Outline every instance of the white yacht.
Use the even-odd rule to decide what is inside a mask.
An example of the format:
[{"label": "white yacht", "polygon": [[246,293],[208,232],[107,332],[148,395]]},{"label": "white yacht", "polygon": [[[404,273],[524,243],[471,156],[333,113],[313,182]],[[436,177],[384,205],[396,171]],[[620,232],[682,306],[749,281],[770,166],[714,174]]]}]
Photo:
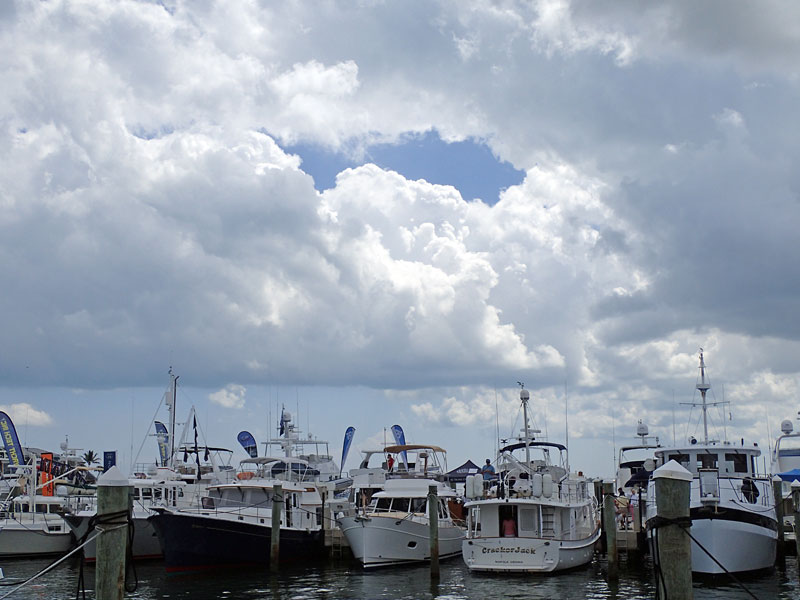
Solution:
[{"label": "white yacht", "polygon": [[459,554],[465,530],[454,522],[451,513],[452,506],[457,500],[457,494],[446,483],[445,451],[438,446],[405,444],[385,447],[382,453],[397,455],[397,461],[392,468],[369,469],[365,461],[354,477],[357,484],[354,488],[356,506],[350,514],[339,513],[337,521],[356,559],[366,568],[430,561],[430,526],[428,501],[429,487],[434,486],[437,492],[437,523],[440,560]]},{"label": "white yacht", "polygon": [[62,517],[64,506],[64,498],[36,494],[32,496],[23,495],[16,497],[3,504],[0,513],[0,557],[23,557],[63,554],[73,545],[74,538],[72,533]]},{"label": "white yacht", "polygon": [[800,480],[800,432],[794,432],[792,421],[787,419],[781,422],[781,435],[776,440],[771,459],[771,474],[778,477],[782,480],[781,491],[781,498],[775,500],[783,503],[783,520],[784,538],[786,542],[794,543],[795,538],[793,508],[793,503],[791,493],[791,485],[793,481]]},{"label": "white yacht", "polygon": [[654,451],[661,448],[658,437],[653,438],[649,436],[649,427],[639,419],[637,427],[638,444],[622,446],[619,451],[617,463],[615,492],[621,488],[626,493],[637,486],[646,493],[647,484],[655,467]]},{"label": "white yacht", "polygon": [[[707,575],[718,575],[727,572],[739,573],[771,568],[775,562],[778,527],[770,477],[757,475],[756,458],[762,453],[756,444],[745,446],[743,439],[740,444],[709,439],[707,409],[724,402],[707,402],[706,395],[711,386],[706,377],[706,368],[701,348],[700,357],[700,380],[696,387],[701,396],[701,402],[695,405],[702,407],[704,438],[700,443],[692,437],[686,446],[660,449],[655,452],[657,466],[661,466],[673,459],[692,473],[690,504],[691,534],[704,549],[714,557],[716,562],[692,540],[692,572]],[[647,520],[651,521],[656,515],[655,485],[651,479],[648,490]]]},{"label": "white yacht", "polygon": [[160,508],[148,519],[157,532],[168,571],[245,564],[269,564],[270,558],[274,489],[276,485],[282,486],[283,504],[280,513],[280,561],[305,560],[323,557],[325,551],[322,521],[322,499],[313,481],[308,479],[310,468],[307,461],[296,458],[290,461],[279,458],[257,457],[243,460],[236,480],[231,483],[210,486],[199,507],[187,508]]},{"label": "white yacht", "polygon": [[496,484],[486,491],[481,475],[467,477],[467,535],[462,544],[462,558],[471,571],[536,573],[558,571],[585,565],[591,560],[595,545],[600,535],[598,508],[590,482],[580,474],[570,473],[567,448],[561,444],[535,441],[528,423],[529,390],[522,389],[520,393],[524,414],[524,432],[517,442],[501,449],[497,464],[498,478]]}]

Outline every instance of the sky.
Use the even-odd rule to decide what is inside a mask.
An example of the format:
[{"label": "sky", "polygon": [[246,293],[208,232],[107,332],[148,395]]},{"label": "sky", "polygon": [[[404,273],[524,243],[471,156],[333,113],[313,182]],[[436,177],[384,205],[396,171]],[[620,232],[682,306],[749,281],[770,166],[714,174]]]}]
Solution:
[{"label": "sky", "polygon": [[68,436],[72,448],[118,451],[122,463],[155,459],[156,441],[145,437],[173,372],[179,375],[179,418],[193,405],[209,443],[237,450],[236,433],[247,428],[260,442],[276,431],[278,406],[287,406],[303,430],[329,441],[337,457],[346,426],[357,427],[348,469],[361,449],[380,447],[389,426],[401,424],[409,441],[447,448],[449,466],[482,461],[521,427],[518,381],[530,390],[532,421],[550,441],[569,442],[571,467],[594,476],[612,475],[616,448],[633,440],[639,418],[665,443],[703,433],[692,402],[703,347],[714,400],[730,402],[712,420],[712,436],[757,443],[766,452],[782,421],[797,416],[800,343],[800,168],[800,7],[786,2],[571,2],[567,0],[289,2],[20,0],[0,3],[0,409],[10,413],[25,444],[54,450]]}]

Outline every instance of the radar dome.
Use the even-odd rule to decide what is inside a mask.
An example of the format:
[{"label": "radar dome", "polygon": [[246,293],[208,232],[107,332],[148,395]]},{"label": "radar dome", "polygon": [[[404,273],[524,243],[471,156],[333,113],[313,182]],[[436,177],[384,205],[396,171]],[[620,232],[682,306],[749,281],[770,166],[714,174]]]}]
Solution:
[{"label": "radar dome", "polygon": [[793,430],[793,426],[791,421],[787,419],[781,422],[781,431],[786,435],[791,434]]},{"label": "radar dome", "polygon": [[649,432],[648,426],[640,421],[639,422],[637,426],[637,436],[639,436],[643,437],[648,436]]}]

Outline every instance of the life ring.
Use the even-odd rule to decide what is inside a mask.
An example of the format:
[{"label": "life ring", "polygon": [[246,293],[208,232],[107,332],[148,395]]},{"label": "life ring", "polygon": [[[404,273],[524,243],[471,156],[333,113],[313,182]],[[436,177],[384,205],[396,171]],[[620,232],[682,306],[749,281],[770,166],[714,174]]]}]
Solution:
[{"label": "life ring", "polygon": [[242,480],[248,480],[253,478],[254,477],[254,473],[249,471],[245,471],[237,474],[237,479]]}]

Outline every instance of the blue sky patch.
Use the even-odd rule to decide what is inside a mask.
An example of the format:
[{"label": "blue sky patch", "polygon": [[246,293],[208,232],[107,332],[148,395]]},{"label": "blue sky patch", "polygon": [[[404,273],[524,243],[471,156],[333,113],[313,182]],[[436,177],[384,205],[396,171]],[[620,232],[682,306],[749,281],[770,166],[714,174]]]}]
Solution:
[{"label": "blue sky patch", "polygon": [[450,143],[444,142],[434,130],[407,139],[403,144],[378,144],[368,147],[363,160],[355,160],[341,153],[330,151],[319,146],[302,144],[287,147],[286,151],[300,156],[302,160],[302,169],[313,177],[318,191],[334,187],[336,175],[346,168],[373,163],[385,169],[393,170],[412,180],[423,179],[431,183],[455,186],[466,200],[482,199],[486,204],[496,204],[502,189],[521,183],[525,175],[524,171],[515,169],[510,163],[498,161],[486,144],[471,140]]}]

